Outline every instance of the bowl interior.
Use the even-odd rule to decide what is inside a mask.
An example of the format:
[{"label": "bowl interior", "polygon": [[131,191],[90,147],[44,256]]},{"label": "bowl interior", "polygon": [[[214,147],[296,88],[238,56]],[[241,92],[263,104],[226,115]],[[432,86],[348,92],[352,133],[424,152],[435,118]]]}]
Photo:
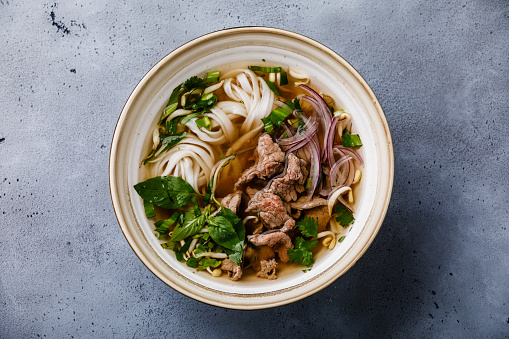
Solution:
[{"label": "bowl interior", "polygon": [[[127,239],[140,259],[160,278],[172,287],[193,298],[216,305],[237,308],[255,308],[275,306],[302,298],[328,285],[347,270],[364,253],[379,229],[389,202],[393,176],[392,144],[386,121],[377,99],[364,81],[352,67],[341,58],[323,46],[309,39],[293,33],[273,29],[245,28],[216,32],[194,40],[171,53],[150,70],[133,92],[122,112],[113,140],[110,167],[112,197],[119,222]],[[177,261],[173,252],[162,248],[158,239],[153,236],[153,223],[145,217],[142,201],[134,190],[133,185],[148,178],[145,172],[139,165],[151,146],[150,136],[174,87],[194,75],[200,75],[212,70],[221,70],[223,74],[230,69],[244,68],[249,65],[277,65],[295,67],[310,75],[312,88],[333,97],[337,107],[342,108],[352,116],[354,132],[360,134],[363,144],[360,153],[365,161],[362,179],[355,189],[355,222],[350,228],[342,230],[346,238],[332,250],[322,248],[315,257],[316,261],[312,269],[304,273],[306,267],[295,264],[283,265],[278,271],[278,279],[273,281],[247,276],[236,282],[229,281],[225,276],[216,279],[206,272],[196,271]]]}]

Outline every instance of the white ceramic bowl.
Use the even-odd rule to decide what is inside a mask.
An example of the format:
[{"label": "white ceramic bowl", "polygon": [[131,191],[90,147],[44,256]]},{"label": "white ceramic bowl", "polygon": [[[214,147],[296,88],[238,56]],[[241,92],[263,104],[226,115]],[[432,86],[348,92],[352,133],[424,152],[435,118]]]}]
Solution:
[{"label": "white ceramic bowl", "polygon": [[[124,235],[138,257],[154,274],[167,284],[182,293],[197,300],[217,306],[239,309],[255,309],[273,307],[293,302],[308,296],[326,287],[343,274],[362,256],[374,239],[384,219],[389,203],[393,184],[394,158],[390,131],[383,111],[373,91],[355,69],[336,53],[316,41],[295,33],[278,29],[259,27],[246,27],[219,31],[205,35],[189,42],[170,53],[153,67],[138,84],[127,101],[118,121],[112,142],[109,174],[113,206]],[[345,239],[332,250],[322,250],[316,258],[316,262],[310,271],[302,273],[306,267],[295,264],[279,272],[277,280],[271,281],[254,277],[247,277],[235,282],[228,280],[225,275],[216,279],[206,272],[198,272],[177,261],[172,251],[162,249],[158,241],[153,234],[153,224],[145,217],[142,201],[132,186],[146,179],[138,165],[150,148],[150,134],[167,102],[173,88],[191,76],[203,74],[210,69],[233,67],[237,65],[262,64],[262,58],[268,64],[294,66],[311,75],[311,86],[332,95],[337,105],[352,115],[354,130],[360,134],[363,144],[360,151],[365,161],[362,179],[355,192],[356,200],[355,222]]]}]

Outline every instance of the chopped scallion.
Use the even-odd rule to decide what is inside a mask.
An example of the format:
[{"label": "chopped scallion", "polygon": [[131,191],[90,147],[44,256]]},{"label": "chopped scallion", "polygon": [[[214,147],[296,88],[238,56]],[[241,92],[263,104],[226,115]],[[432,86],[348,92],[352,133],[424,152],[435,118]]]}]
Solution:
[{"label": "chopped scallion", "polygon": [[211,129],[211,122],[209,118],[205,116],[206,117],[201,118],[196,120],[196,124],[198,128],[205,128],[210,131]]},{"label": "chopped scallion", "polygon": [[205,82],[207,83],[218,82],[218,80],[220,73],[219,71],[214,71],[216,72],[208,72],[207,75]]},{"label": "chopped scallion", "polygon": [[272,82],[265,79],[263,79],[266,83],[271,91],[275,93],[276,95],[281,96],[281,95],[276,85]]},{"label": "chopped scallion", "polygon": [[249,66],[249,69],[253,71],[257,71],[269,73],[279,73],[283,70],[282,69],[281,67],[267,67],[253,66]]},{"label": "chopped scallion", "polygon": [[288,81],[287,74],[288,73],[284,72],[282,74],[281,72],[280,81],[280,86],[283,86],[288,84]]}]

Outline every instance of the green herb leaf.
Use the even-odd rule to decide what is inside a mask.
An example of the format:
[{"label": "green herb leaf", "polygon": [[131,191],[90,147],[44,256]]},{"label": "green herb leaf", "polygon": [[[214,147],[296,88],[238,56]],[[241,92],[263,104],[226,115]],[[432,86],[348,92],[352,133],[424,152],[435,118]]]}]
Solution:
[{"label": "green herb leaf", "polygon": [[199,116],[203,113],[202,112],[198,112],[196,113],[192,113],[187,115],[181,119],[179,123],[183,125],[189,122],[190,120]]},{"label": "green herb leaf", "polygon": [[302,264],[306,266],[311,266],[314,262],[313,255],[311,249],[315,247],[318,243],[318,240],[316,239],[309,241],[304,240],[302,237],[296,237],[294,247],[294,249],[289,249],[287,252],[290,258],[289,262],[296,262]]},{"label": "green herb leaf", "polygon": [[232,225],[239,239],[242,243],[242,247],[245,236],[245,226],[243,223],[242,219],[238,217],[236,213],[229,209],[224,206],[221,206],[221,208],[217,214],[217,216],[222,216],[229,220]]},{"label": "green herb leaf", "polygon": [[338,202],[334,210],[334,214],[336,215],[336,221],[340,223],[341,226],[346,227],[354,222],[355,218],[353,217],[353,213],[346,207],[342,204],[343,203]]},{"label": "green herb leaf", "polygon": [[196,120],[196,124],[198,128],[205,128],[210,131],[211,129],[211,123],[210,119],[206,116],[202,118]]},{"label": "green herb leaf", "polygon": [[184,257],[183,256],[189,248],[192,241],[192,239],[190,239],[179,249],[176,243],[173,247],[173,250],[176,256],[176,259],[180,262],[184,261]]},{"label": "green herb leaf", "polygon": [[205,215],[202,215],[195,217],[194,211],[185,211],[184,223],[177,225],[173,231],[171,239],[173,241],[180,241],[192,236],[197,233],[202,229],[205,224],[205,219],[206,221]]},{"label": "green herb leaf", "polygon": [[280,86],[283,86],[288,84],[289,83],[288,81],[287,74],[288,73],[285,72],[281,73],[280,82]]},{"label": "green herb leaf", "polygon": [[219,74],[220,76],[220,71],[217,71],[213,72],[208,72],[205,81],[207,83],[218,82]]},{"label": "green herb leaf", "polygon": [[178,212],[174,212],[172,216],[169,219],[165,220],[161,220],[157,221],[154,225],[156,228],[155,230],[159,235],[158,239],[167,236],[169,232],[170,227],[175,224],[175,223],[180,215],[180,213]]},{"label": "green herb leaf", "polygon": [[186,261],[186,265],[189,267],[195,268],[197,267],[199,262],[201,258],[197,258],[192,256]]},{"label": "green herb leaf", "polygon": [[213,180],[210,180],[208,185],[207,186],[204,197],[204,203],[205,205],[209,204],[209,203],[211,196],[211,192],[213,184]]},{"label": "green herb leaf", "polygon": [[167,209],[176,209],[184,206],[190,201],[192,197],[197,195],[192,186],[180,177],[170,176],[164,177],[155,177],[134,185],[134,187],[138,194],[147,202]]},{"label": "green herb leaf", "polygon": [[188,92],[194,89],[201,89],[206,87],[208,85],[206,85],[204,80],[196,76],[193,76],[184,82],[183,85],[184,92]]},{"label": "green herb leaf", "polygon": [[222,216],[216,216],[209,218],[209,224],[208,228],[211,238],[219,245],[234,251],[243,251],[243,246],[231,222],[226,218]]},{"label": "green herb leaf", "polygon": [[236,251],[226,250],[229,259],[236,263],[237,265],[241,266],[242,261],[243,251]]},{"label": "green herb leaf", "polygon": [[172,92],[169,102],[167,106],[164,110],[161,118],[160,121],[162,121],[172,113],[175,111],[178,106],[180,90],[182,86],[182,84],[176,87]]},{"label": "green herb leaf", "polygon": [[362,145],[362,143],[358,134],[343,134],[342,137],[342,142],[344,147],[361,147]]},{"label": "green herb leaf", "polygon": [[218,267],[221,263],[221,262],[222,261],[211,258],[201,258],[201,261],[200,259],[199,263],[198,269],[205,269],[210,266],[210,267],[214,268]]},{"label": "green herb leaf", "polygon": [[[159,136],[160,142],[157,148],[152,150],[143,163],[145,166],[149,161],[153,160],[177,144],[185,138],[187,132],[182,132],[177,134],[173,135],[162,134]],[[164,148],[160,151],[158,151],[162,148]]]},{"label": "green herb leaf", "polygon": [[343,241],[345,238],[345,236],[341,236],[338,241],[339,243],[343,242]]},{"label": "green herb leaf", "polygon": [[283,70],[282,69],[281,67],[267,67],[253,66],[249,66],[249,69],[255,72],[257,71],[269,73],[279,73]]},{"label": "green herb leaf", "polygon": [[154,205],[144,200],[144,207],[145,213],[147,218],[151,218],[156,216],[155,209],[154,210]]},{"label": "green herb leaf", "polygon": [[310,217],[306,217],[298,222],[297,221],[297,226],[303,235],[307,237],[313,238],[317,238],[318,226],[318,219],[315,219]]},{"label": "green herb leaf", "polygon": [[274,127],[271,118],[267,116],[267,117],[261,119],[264,124],[264,129],[267,133],[272,134],[274,130]]},{"label": "green herb leaf", "polygon": [[281,96],[281,95],[276,85],[272,82],[268,80],[264,79],[263,79],[266,83],[271,91],[275,93],[276,95]]}]

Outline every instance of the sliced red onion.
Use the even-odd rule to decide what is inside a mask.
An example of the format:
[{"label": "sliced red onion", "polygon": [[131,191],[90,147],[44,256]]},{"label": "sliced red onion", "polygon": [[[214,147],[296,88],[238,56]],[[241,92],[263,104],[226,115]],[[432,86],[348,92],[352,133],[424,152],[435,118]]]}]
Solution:
[{"label": "sliced red onion", "polygon": [[340,151],[350,156],[354,159],[358,161],[361,165],[364,163],[362,157],[353,149],[348,147],[344,147],[340,145],[335,145],[333,149],[333,152],[337,152]]},{"label": "sliced red onion", "polygon": [[306,146],[308,148],[311,155],[310,164],[311,162],[309,177],[311,181],[311,185],[309,187],[307,191],[307,195],[310,200],[317,187],[321,171],[320,154],[320,149],[314,139],[307,137],[309,142]]},{"label": "sliced red onion", "polygon": [[329,167],[332,169],[333,166],[335,161],[333,153],[333,145],[335,136],[336,126],[339,120],[339,118],[338,117],[334,117],[330,125],[328,126],[324,144],[325,144],[326,155],[329,163]]},{"label": "sliced red onion", "polygon": [[314,99],[315,99],[318,104],[320,109],[318,111],[325,124],[325,126],[329,126],[331,122],[331,113],[329,107],[325,101],[322,96],[321,96],[315,91],[309,87],[305,85],[301,84],[300,87],[309,92]]},{"label": "sliced red onion", "polygon": [[313,135],[317,132],[318,128],[318,123],[312,119],[309,119],[306,123],[304,127],[302,132],[298,133],[293,136],[287,138],[275,140],[281,146],[291,146],[296,144],[304,140],[309,136]]},{"label": "sliced red onion", "polygon": [[330,181],[331,187],[335,187],[337,185],[338,173],[339,170],[341,166],[353,158],[349,157],[351,156],[345,156],[336,162],[332,167],[330,173]]}]

